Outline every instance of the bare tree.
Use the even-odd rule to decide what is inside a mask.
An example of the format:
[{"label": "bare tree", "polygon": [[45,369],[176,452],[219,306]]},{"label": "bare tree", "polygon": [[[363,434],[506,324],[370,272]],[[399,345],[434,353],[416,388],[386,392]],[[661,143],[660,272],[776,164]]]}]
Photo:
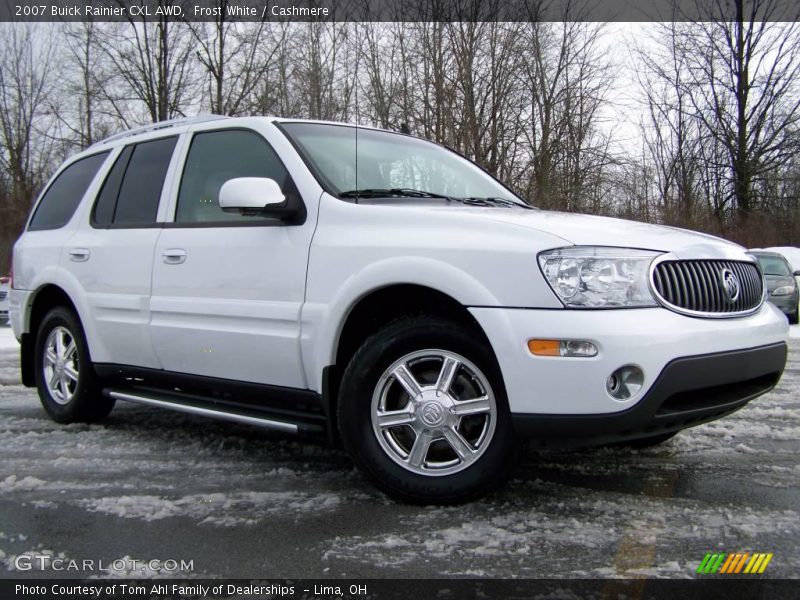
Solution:
[{"label": "bare tree", "polygon": [[53,84],[54,49],[48,25],[14,24],[2,24],[0,39],[0,170],[4,193],[0,198],[0,257],[0,265],[7,265],[11,244],[20,232],[35,195],[51,168],[54,157],[54,142],[48,134],[53,119],[48,112],[49,92]]},{"label": "bare tree", "polygon": [[356,37],[361,41],[358,50],[365,79],[358,83],[362,102],[366,108],[363,112],[376,125],[383,128],[399,128],[402,123],[408,124],[410,115],[405,110],[408,106],[408,94],[411,90],[408,74],[407,64],[404,59],[408,32],[408,28],[404,22],[390,24],[372,23],[360,23],[355,26]]},{"label": "bare tree", "polygon": [[252,97],[274,64],[285,37],[286,27],[281,25],[273,26],[264,22],[252,23],[234,23],[227,19],[228,0],[218,0],[220,12],[213,22],[188,23],[189,30],[199,47],[195,54],[207,76],[207,96],[212,113],[234,116],[245,112]]},{"label": "bare tree", "polygon": [[691,25],[674,22],[659,25],[654,39],[634,47],[634,55],[641,67],[638,73],[645,109],[642,137],[647,152],[643,158],[651,164],[659,207],[660,221],[687,226],[693,222],[699,210],[708,208],[697,204],[706,200],[701,195],[701,169],[705,163],[701,160],[707,148],[703,146],[702,132],[693,114],[692,104],[686,83],[688,69],[686,55],[678,41],[682,30]]},{"label": "bare tree", "polygon": [[[104,55],[116,75],[116,80],[105,87],[105,95],[118,119],[127,127],[131,120],[138,120],[143,108],[144,114],[152,123],[183,115],[185,109],[190,102],[194,83],[192,54],[193,44],[185,24],[176,22],[172,17],[160,14],[148,20],[129,17],[127,23],[113,24],[98,41]],[[131,110],[131,104],[140,110]],[[159,6],[167,5],[159,0]]]},{"label": "bare tree", "polygon": [[687,88],[693,111],[704,127],[706,133],[727,151],[732,195],[735,200],[739,219],[746,221],[758,203],[755,183],[779,170],[800,151],[798,128],[800,121],[800,24],[796,22],[776,23],[772,21],[783,7],[782,0],[716,0],[703,16],[703,20],[682,29],[676,44],[685,55],[689,76]]},{"label": "bare tree", "polygon": [[451,53],[454,60],[453,85],[456,103],[452,112],[454,140],[460,150],[495,175],[511,175],[512,159],[518,141],[521,111],[518,101],[520,88],[514,59],[521,50],[518,40],[522,27],[517,23],[473,22],[448,23],[447,31]]},{"label": "bare tree", "polygon": [[575,21],[567,21],[560,23],[531,23],[525,30],[521,75],[528,104],[526,124],[522,131],[525,142],[531,149],[528,181],[523,192],[542,206],[572,210],[586,210],[589,202],[587,185],[611,159],[608,150],[608,141],[597,130],[599,111],[604,102],[604,94],[610,82],[607,62],[597,53],[597,44],[601,30],[598,26]]},{"label": "bare tree", "polygon": [[89,20],[84,22],[66,24],[64,32],[64,55],[59,62],[59,94],[52,95],[50,99],[50,109],[58,121],[67,145],[76,146],[80,149],[85,148],[107,135],[115,124],[108,118],[104,103],[104,91],[111,77],[104,63],[98,40],[103,36],[102,25]]},{"label": "bare tree", "polygon": [[359,54],[351,37],[352,24],[340,22],[310,22],[310,23],[271,24],[282,29],[272,34],[274,43],[269,62],[269,68],[259,80],[249,111],[261,114],[277,114],[288,116],[332,120],[353,120],[355,113],[355,101]]},{"label": "bare tree", "polygon": [[310,22],[298,31],[293,41],[296,60],[294,69],[295,91],[310,118],[332,120],[347,120],[351,117],[358,70],[358,54],[349,39],[351,25],[344,23],[332,23]]}]

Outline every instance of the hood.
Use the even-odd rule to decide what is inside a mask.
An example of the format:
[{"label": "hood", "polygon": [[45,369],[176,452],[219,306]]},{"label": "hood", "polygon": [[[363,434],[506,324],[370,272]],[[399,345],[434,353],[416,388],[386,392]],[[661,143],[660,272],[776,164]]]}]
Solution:
[{"label": "hood", "polygon": [[627,220],[553,211],[491,208],[483,211],[484,217],[492,220],[515,225],[557,236],[574,245],[617,246],[671,252],[681,258],[719,258],[745,260],[752,260],[741,246],[714,236],[672,227],[653,225]]}]

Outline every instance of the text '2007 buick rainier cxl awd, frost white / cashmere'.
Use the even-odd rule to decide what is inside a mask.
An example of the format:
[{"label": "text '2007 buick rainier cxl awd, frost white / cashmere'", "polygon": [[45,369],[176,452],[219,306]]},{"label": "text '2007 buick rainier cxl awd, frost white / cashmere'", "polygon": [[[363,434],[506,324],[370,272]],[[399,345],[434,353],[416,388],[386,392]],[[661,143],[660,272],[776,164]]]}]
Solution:
[{"label": "text '2007 buick rainier cxl awd, frost white / cashmere'", "polygon": [[14,332],[20,340],[23,384],[37,387],[46,412],[58,422],[95,421],[107,416],[116,401],[128,401],[297,433],[322,435],[341,443],[367,478],[393,497],[419,503],[450,503],[475,498],[501,483],[510,472],[519,439],[543,445],[656,444],[685,428],[730,414],[776,385],[786,362],[787,318],[764,298],[763,277],[756,259],[736,244],[698,233],[613,219],[543,211],[531,207],[485,171],[447,148],[412,136],[343,124],[286,119],[202,117],[161,123],[112,136],[67,161],[46,185],[14,250],[10,313]]}]

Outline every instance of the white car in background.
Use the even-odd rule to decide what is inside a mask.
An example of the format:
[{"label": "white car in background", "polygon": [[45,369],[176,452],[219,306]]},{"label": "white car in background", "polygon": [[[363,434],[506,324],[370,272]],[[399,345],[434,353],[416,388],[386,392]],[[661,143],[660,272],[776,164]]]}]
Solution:
[{"label": "white car in background", "polygon": [[341,441],[357,466],[381,489],[398,499],[421,503],[453,503],[476,497],[499,485],[510,473],[518,440],[565,446],[631,442],[643,445],[658,444],[684,429],[728,415],[775,386],[786,364],[788,324],[780,310],[764,300],[763,277],[757,261],[740,246],[708,235],[622,220],[535,210],[480,167],[443,146],[407,135],[338,123],[260,117],[208,118],[161,123],[110,137],[67,161],[45,187],[14,250],[10,321],[21,344],[22,383],[37,387],[45,411],[59,423],[100,420],[121,400]]}]

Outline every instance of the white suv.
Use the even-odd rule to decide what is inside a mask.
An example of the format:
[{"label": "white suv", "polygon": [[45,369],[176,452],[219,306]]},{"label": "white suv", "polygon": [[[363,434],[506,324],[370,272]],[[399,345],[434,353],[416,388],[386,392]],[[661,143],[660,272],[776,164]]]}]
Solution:
[{"label": "white suv", "polygon": [[776,385],[786,362],[787,321],[765,298],[758,262],[738,246],[716,238],[667,227],[533,209],[478,166],[442,146],[410,136],[375,129],[293,119],[208,117],[162,123],[110,137],[68,161],[46,186],[14,251],[10,319],[21,346],[23,382],[37,387],[46,412],[58,422],[101,419],[121,400],[305,434],[321,434],[342,443],[358,467],[381,489],[401,500],[429,503],[459,502],[486,492],[507,477],[520,438],[542,445],[655,444],[684,429],[731,413]]}]

